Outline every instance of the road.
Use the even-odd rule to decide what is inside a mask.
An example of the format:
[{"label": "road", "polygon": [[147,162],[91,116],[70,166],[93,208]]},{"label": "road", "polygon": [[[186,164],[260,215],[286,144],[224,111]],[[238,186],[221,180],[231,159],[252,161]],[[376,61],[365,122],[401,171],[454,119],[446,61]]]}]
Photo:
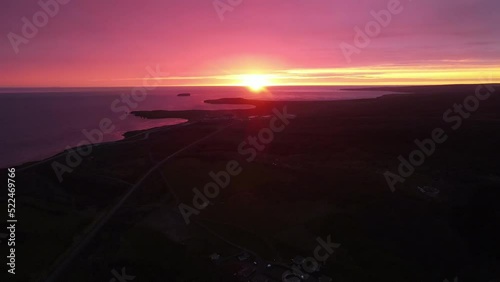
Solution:
[{"label": "road", "polygon": [[[95,236],[100,230],[137,189],[141,187],[151,174],[161,167],[171,159],[183,152],[221,132],[233,125],[232,123],[194,142],[182,148],[168,156],[156,164],[147,172],[131,187],[127,191],[114,206],[109,209],[108,212],[103,214],[92,223],[88,229],[89,231],[83,235],[81,239],[70,247],[66,252],[59,257],[54,266],[52,271],[45,280],[47,282],[54,282],[63,272],[70,263],[84,248]],[[135,142],[134,140],[129,142]],[[147,137],[149,137],[148,133]]]}]

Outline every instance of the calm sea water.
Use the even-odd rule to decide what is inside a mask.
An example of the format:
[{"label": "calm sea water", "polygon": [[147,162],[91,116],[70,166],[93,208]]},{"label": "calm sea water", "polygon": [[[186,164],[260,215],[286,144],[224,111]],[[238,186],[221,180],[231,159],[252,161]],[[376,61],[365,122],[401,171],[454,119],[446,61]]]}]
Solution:
[{"label": "calm sea water", "polygon": [[[99,128],[100,121],[104,118],[109,118],[116,128],[113,132],[104,135],[104,141],[111,141],[120,140],[125,132],[187,122],[181,119],[147,120],[128,115],[122,121],[121,117],[126,110],[183,110],[198,109],[211,110],[245,108],[249,106],[235,105],[215,105],[205,104],[204,100],[211,99],[237,97],[266,100],[338,100],[371,98],[378,97],[388,93],[377,91],[343,91],[346,87],[274,87],[269,89],[269,93],[263,94],[256,94],[240,87],[177,87],[159,88],[148,92],[143,102],[138,102],[135,108],[122,102],[113,102],[120,99],[121,93],[130,94],[131,89],[20,89],[0,89],[0,128],[2,135],[0,142],[0,167],[5,167],[43,159],[54,155],[87,139],[83,132]],[[177,94],[186,92],[191,93],[191,97],[177,97]]]}]

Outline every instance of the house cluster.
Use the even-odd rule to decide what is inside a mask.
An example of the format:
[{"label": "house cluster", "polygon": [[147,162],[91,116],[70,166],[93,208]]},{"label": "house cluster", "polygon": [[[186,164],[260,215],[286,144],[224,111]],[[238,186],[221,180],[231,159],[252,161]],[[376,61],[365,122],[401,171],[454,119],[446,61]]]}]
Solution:
[{"label": "house cluster", "polygon": [[306,258],[297,255],[289,264],[285,264],[273,262],[269,262],[256,258],[245,252],[237,255],[224,258],[216,252],[209,256],[210,260],[224,273],[231,273],[231,282],[333,282],[332,278],[329,277],[318,272],[312,274],[308,274],[304,271],[301,271],[301,266]]}]

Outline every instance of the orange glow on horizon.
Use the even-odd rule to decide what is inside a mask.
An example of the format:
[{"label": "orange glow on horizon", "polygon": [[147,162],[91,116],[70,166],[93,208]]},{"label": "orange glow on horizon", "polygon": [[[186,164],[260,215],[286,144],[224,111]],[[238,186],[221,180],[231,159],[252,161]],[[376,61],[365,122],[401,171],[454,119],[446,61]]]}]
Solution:
[{"label": "orange glow on horizon", "polygon": [[[177,76],[173,75],[155,78],[159,86],[241,86],[246,87],[251,91],[257,93],[264,91],[266,87],[275,86],[337,86],[420,85],[473,84],[488,84],[500,83],[500,62],[491,62],[487,64],[463,62],[454,62],[449,64],[410,65],[404,66],[385,65],[377,66],[332,68],[304,68],[273,70],[267,70],[263,73],[255,70],[231,74],[191,75]],[[27,74],[17,77],[3,78],[9,80],[9,83],[0,83],[4,87],[124,87],[142,85],[144,77],[131,77],[119,78],[101,74],[97,74],[65,72],[67,73],[49,73],[45,76],[32,76]],[[34,80],[27,86],[26,81],[27,75]],[[167,70],[168,73],[173,73],[173,70]]]},{"label": "orange glow on horizon", "polygon": [[255,92],[259,92],[269,86],[305,86],[350,85],[354,86],[359,85],[432,85],[496,83],[500,82],[500,66],[494,62],[488,65],[455,62],[451,64],[440,64],[397,66],[390,65],[357,67],[329,68],[303,68],[269,71],[262,73],[256,71],[244,74],[233,74],[187,77],[167,77],[161,78],[165,86],[244,86]]}]

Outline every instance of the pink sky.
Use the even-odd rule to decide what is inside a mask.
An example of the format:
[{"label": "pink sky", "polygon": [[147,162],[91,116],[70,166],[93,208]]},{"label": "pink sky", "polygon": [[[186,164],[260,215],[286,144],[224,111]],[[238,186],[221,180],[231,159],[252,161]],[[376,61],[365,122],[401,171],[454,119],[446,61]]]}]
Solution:
[{"label": "pink sky", "polygon": [[163,79],[165,85],[214,84],[232,84],[237,82],[236,74],[257,73],[271,75],[275,83],[292,84],[366,84],[474,82],[480,80],[479,75],[492,76],[495,81],[500,81],[500,18],[498,14],[500,2],[492,0],[401,0],[402,10],[378,36],[371,39],[371,44],[347,61],[339,47],[340,42],[353,43],[355,25],[363,28],[372,18],[370,12],[387,8],[389,0],[332,1],[326,0],[244,0],[220,20],[211,0],[122,0],[82,1],[72,0],[61,6],[58,13],[26,44],[19,44],[19,54],[15,53],[7,35],[12,32],[22,36],[22,17],[32,18],[34,13],[41,9],[36,1],[2,1],[0,5],[0,32],[3,36],[0,42],[0,86],[78,86],[133,85],[146,74],[146,66],[158,66],[170,76]]}]

